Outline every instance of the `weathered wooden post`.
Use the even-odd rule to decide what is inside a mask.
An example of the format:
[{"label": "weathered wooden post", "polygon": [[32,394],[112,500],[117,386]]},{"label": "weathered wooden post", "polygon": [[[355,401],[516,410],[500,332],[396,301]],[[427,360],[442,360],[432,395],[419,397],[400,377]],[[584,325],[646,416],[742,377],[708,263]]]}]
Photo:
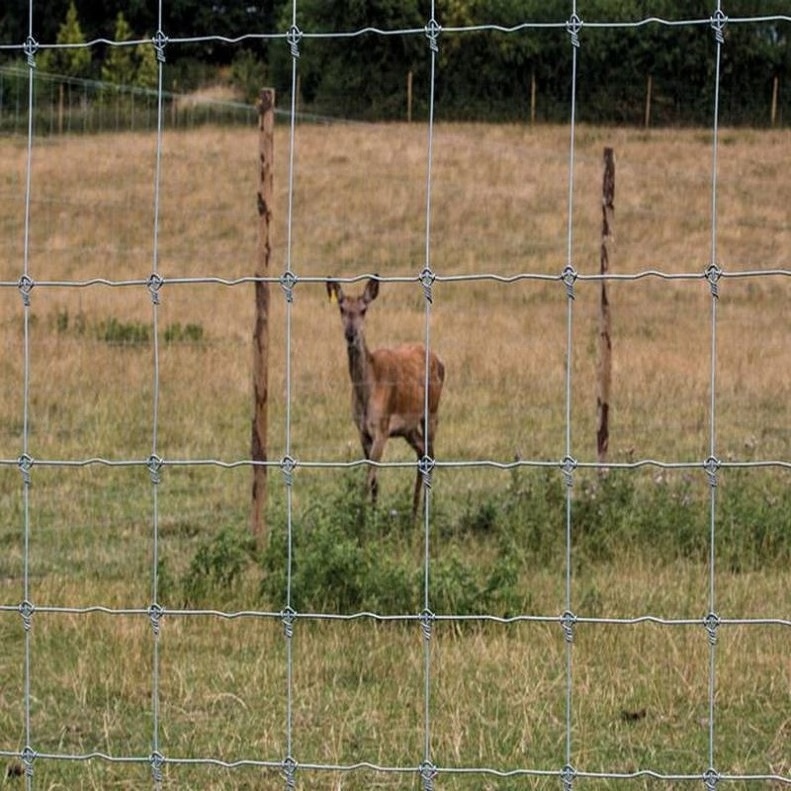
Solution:
[{"label": "weathered wooden post", "polygon": [[[606,464],[609,441],[609,420],[612,356],[610,304],[607,295],[606,278],[601,279],[599,326],[599,354],[597,376],[597,455],[599,464]],[[612,148],[604,147],[604,170],[602,192],[602,232],[600,270],[602,276],[606,275],[610,266],[610,246],[613,240],[614,195],[615,189],[615,172],[614,153]]]},{"label": "weathered wooden post", "polygon": [[779,88],[779,78],[776,74],[773,79],[772,93],[770,114],[771,126],[776,127]]},{"label": "weathered wooden post", "polygon": [[535,125],[536,117],[537,89],[537,84],[535,70],[534,68],[531,75],[530,107],[530,117],[531,125]]},{"label": "weathered wooden post", "polygon": [[251,526],[252,533],[259,547],[265,546],[267,541],[266,513],[267,495],[267,446],[268,412],[269,285],[267,281],[271,252],[270,230],[273,203],[274,137],[274,121],[275,93],[273,89],[266,88],[261,90],[258,104],[259,120],[259,187],[257,195],[257,205],[259,221],[255,277],[255,316],[253,338],[253,405],[251,455],[253,467]]}]

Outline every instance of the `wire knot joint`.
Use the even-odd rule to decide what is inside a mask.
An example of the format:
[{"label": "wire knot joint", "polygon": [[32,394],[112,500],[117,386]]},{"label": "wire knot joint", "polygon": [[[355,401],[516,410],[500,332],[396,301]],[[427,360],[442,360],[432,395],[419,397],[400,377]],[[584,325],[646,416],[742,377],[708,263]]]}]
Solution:
[{"label": "wire knot joint", "polygon": [[293,59],[297,59],[300,55],[299,49],[299,45],[303,37],[303,33],[296,25],[292,25],[288,30],[286,34],[286,40],[289,46],[290,52]]},{"label": "wire knot joint", "polygon": [[156,273],[152,273],[148,278],[146,282],[146,286],[149,290],[152,302],[155,306],[160,303],[160,297],[159,293],[164,283],[163,277]]},{"label": "wire knot joint", "polygon": [[427,266],[420,272],[419,279],[423,289],[424,297],[429,304],[433,303],[433,297],[432,288],[436,278],[435,273]]},{"label": "wire knot joint", "polygon": [[574,286],[578,276],[577,272],[571,264],[569,263],[564,269],[561,276],[561,279],[565,285],[567,293],[567,297],[570,299],[574,299]]},{"label": "wire knot joint", "polygon": [[710,19],[710,23],[715,35],[716,42],[721,45],[724,44],[724,33],[728,20],[728,18],[722,10],[718,8],[714,15]]},{"label": "wire knot joint", "polygon": [[159,751],[154,750],[149,757],[149,761],[152,773],[152,777],[155,783],[161,783],[163,774],[162,770],[165,760],[163,755]]},{"label": "wire knot joint", "polygon": [[296,789],[296,777],[295,777],[298,766],[297,761],[292,756],[288,755],[283,760],[281,764],[282,772],[286,782],[286,788],[290,790],[292,789]]},{"label": "wire knot joint", "polygon": [[434,780],[437,775],[437,770],[435,765],[427,760],[420,764],[420,777],[424,791],[433,791],[434,787]]},{"label": "wire knot joint", "polygon": [[151,40],[156,52],[156,58],[159,63],[164,63],[166,59],[165,56],[165,49],[169,40],[162,30],[158,30]]},{"label": "wire knot joint", "polygon": [[715,790],[720,779],[720,774],[712,767],[704,772],[703,778],[704,784],[707,791],[715,791]]},{"label": "wire knot joint", "polygon": [[710,612],[704,617],[703,624],[707,632],[709,644],[712,646],[716,645],[718,638],[717,634],[720,624],[720,616],[713,612]]},{"label": "wire knot joint", "polygon": [[161,471],[164,464],[164,460],[155,454],[151,454],[146,461],[146,466],[148,470],[151,480],[154,485],[158,485],[161,481]]},{"label": "wire knot joint", "polygon": [[286,639],[290,639],[293,637],[294,629],[294,625],[297,615],[296,611],[291,606],[286,606],[281,613],[281,619],[284,629],[284,635]]},{"label": "wire knot joint", "polygon": [[22,761],[24,766],[25,775],[30,779],[33,775],[33,764],[37,757],[36,751],[28,745],[25,746],[20,755]]},{"label": "wire knot joint", "polygon": [[30,307],[30,295],[35,283],[26,273],[19,278],[18,287],[25,307]]},{"label": "wire knot joint", "polygon": [[721,462],[716,458],[712,456],[706,459],[703,466],[709,481],[710,487],[715,488],[718,484],[717,475]]},{"label": "wire knot joint", "polygon": [[433,625],[436,615],[429,609],[425,609],[420,614],[420,621],[424,638],[426,641],[430,640],[432,636]]},{"label": "wire knot joint", "polygon": [[23,477],[23,482],[26,487],[29,487],[31,482],[31,472],[34,462],[33,458],[25,452],[18,458],[17,465]]},{"label": "wire knot joint", "polygon": [[418,468],[423,480],[423,485],[425,489],[431,489],[431,477],[435,464],[435,460],[425,454],[418,462]]},{"label": "wire knot joint", "polygon": [[561,461],[561,470],[567,487],[570,488],[573,486],[573,474],[577,466],[577,462],[572,456],[566,456]]},{"label": "wire knot joint", "polygon": [[438,22],[432,17],[426,25],[424,29],[425,35],[428,40],[431,52],[438,53],[439,48],[438,45],[438,40],[442,29]]},{"label": "wire knot joint", "polygon": [[298,281],[298,277],[291,271],[287,270],[281,276],[279,281],[281,289],[283,290],[287,303],[292,304],[294,301],[294,289]]},{"label": "wire knot joint", "polygon": [[35,56],[39,48],[39,43],[31,36],[27,36],[23,49],[28,65],[31,69],[36,67]]},{"label": "wire knot joint", "polygon": [[20,603],[18,609],[22,619],[24,628],[27,633],[31,630],[32,622],[32,617],[35,611],[35,607],[30,601],[25,600]]},{"label": "wire knot joint", "polygon": [[716,299],[719,297],[719,281],[722,275],[722,271],[720,267],[718,267],[716,263],[711,263],[706,269],[704,275],[710,286],[712,297]]},{"label": "wire knot joint", "polygon": [[579,48],[580,44],[579,35],[583,27],[583,23],[580,17],[575,12],[569,19],[566,24],[566,29],[570,37],[573,48]]},{"label": "wire knot joint", "polygon": [[573,643],[574,637],[574,627],[578,617],[571,611],[567,610],[561,615],[560,622],[564,635],[564,637],[567,643]]},{"label": "wire knot joint", "polygon": [[293,458],[287,455],[283,457],[280,463],[280,467],[284,480],[286,486],[290,488],[293,483],[294,470],[296,469],[297,463]]},{"label": "wire knot joint", "polygon": [[159,636],[161,627],[161,623],[164,616],[164,610],[162,606],[155,602],[148,607],[148,614],[155,637]]}]

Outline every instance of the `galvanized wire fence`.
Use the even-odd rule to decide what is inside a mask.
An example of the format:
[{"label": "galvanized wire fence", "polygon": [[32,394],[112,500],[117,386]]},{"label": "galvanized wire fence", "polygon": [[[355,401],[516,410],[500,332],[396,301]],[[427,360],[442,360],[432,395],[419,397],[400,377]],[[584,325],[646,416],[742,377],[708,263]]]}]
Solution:
[{"label": "galvanized wire fence", "polygon": [[[36,135],[90,134],[131,131],[150,132],[156,131],[160,99],[164,102],[162,109],[166,129],[191,129],[207,124],[248,125],[255,120],[255,108],[243,102],[215,98],[198,100],[170,91],[161,93],[144,87],[117,85],[96,80],[37,72],[38,91],[34,110]],[[29,77],[27,71],[17,66],[2,66],[0,70],[0,132],[7,134],[26,134],[29,109],[23,98]]]},{"label": "galvanized wire fence", "polygon": [[[19,458],[0,460],[3,467],[18,469],[21,478],[23,583],[19,601],[1,603],[0,612],[18,613],[24,636],[24,698],[23,747],[18,751],[0,750],[2,757],[20,761],[27,789],[38,787],[36,769],[41,761],[130,763],[149,765],[154,788],[168,782],[168,767],[217,766],[232,770],[247,767],[278,771],[286,788],[319,787],[327,775],[372,771],[395,783],[401,777],[426,789],[441,788],[445,778],[471,776],[483,787],[492,779],[513,779],[514,783],[550,780],[570,791],[578,780],[698,781],[711,791],[722,781],[791,785],[789,774],[722,772],[717,764],[717,655],[719,631],[734,626],[791,628],[791,616],[745,618],[720,615],[717,593],[717,501],[719,472],[726,468],[791,469],[788,458],[743,462],[720,459],[717,438],[718,303],[721,287],[731,278],[788,278],[791,273],[783,268],[725,271],[718,257],[718,104],[711,107],[710,251],[704,270],[673,273],[656,270],[599,276],[579,273],[573,261],[577,58],[585,27],[581,4],[572,1],[568,19],[541,25],[527,21],[515,29],[486,25],[443,30],[434,1],[424,29],[416,30],[370,29],[319,34],[300,29],[299,3],[294,1],[291,25],[287,32],[243,34],[227,43],[265,37],[288,46],[293,57],[289,144],[288,237],[283,270],[269,279],[285,301],[285,445],[283,458],[273,461],[198,459],[167,460],[161,456],[159,326],[161,288],[189,284],[237,286],[256,281],[253,276],[230,279],[207,274],[196,278],[164,278],[159,265],[160,187],[168,177],[161,167],[166,108],[162,82],[168,51],[183,41],[160,28],[152,42],[158,58],[159,88],[156,95],[156,155],[151,274],[146,280],[118,281],[109,276],[88,280],[39,281],[29,263],[31,180],[37,135],[32,111],[28,121],[26,204],[24,251],[19,279],[0,283],[3,289],[19,289],[23,327],[24,373]],[[301,469],[338,469],[363,465],[365,461],[338,462],[294,458],[291,441],[291,359],[293,295],[299,283],[321,282],[333,272],[317,277],[303,277],[292,263],[291,215],[297,190],[294,163],[299,143],[296,131],[296,103],[300,45],[313,36],[354,39],[363,35],[424,36],[430,65],[429,114],[426,127],[424,259],[421,271],[382,279],[387,282],[411,282],[423,288],[425,319],[424,340],[430,350],[435,283],[485,281],[508,283],[529,280],[556,282],[566,293],[565,439],[558,460],[520,459],[516,461],[434,459],[427,456],[417,462],[423,476],[425,498],[421,519],[423,538],[423,594],[421,611],[392,615],[370,612],[348,614],[297,612],[292,601],[291,581],[295,472]],[[572,426],[572,392],[575,292],[578,282],[603,279],[624,281],[685,279],[706,281],[710,289],[708,443],[706,459],[664,461],[651,459],[608,463],[608,468],[704,471],[709,486],[708,597],[706,612],[699,618],[668,618],[645,613],[629,617],[592,617],[578,613],[572,586],[574,505],[572,491],[578,470],[600,468],[597,463],[577,461]],[[467,275],[444,274],[433,266],[432,166],[435,150],[434,88],[442,39],[471,29],[509,34],[532,28],[566,29],[574,75],[570,86],[566,263],[561,271],[540,274],[522,273],[506,277],[481,271]],[[130,462],[99,458],[57,460],[34,457],[30,441],[30,371],[37,365],[31,342],[31,301],[36,292],[52,286],[90,288],[99,286],[147,288],[150,296],[153,352],[150,454]],[[542,615],[517,614],[511,617],[438,614],[431,607],[432,475],[440,469],[515,468],[555,469],[566,485],[564,568],[564,607],[561,612]],[[708,652],[708,749],[698,772],[659,771],[648,765],[629,771],[592,771],[578,761],[575,742],[575,632],[580,624],[636,625],[652,624],[662,628],[697,627]],[[432,641],[437,624],[471,621],[496,625],[528,623],[555,625],[565,638],[564,749],[555,768],[526,764],[514,767],[443,764],[432,748],[435,726],[432,704],[435,669]],[[281,475],[285,492],[288,544],[285,599],[281,610],[230,612],[217,609],[165,609],[160,603],[160,482],[170,469],[189,466],[250,467],[262,462]],[[417,625],[422,643],[421,715],[422,751],[409,765],[385,766],[366,760],[343,765],[320,762],[300,754],[293,696],[296,659],[292,646],[305,622],[351,623],[355,621]],[[265,620],[281,623],[285,645],[284,754],[253,754],[230,762],[212,755],[192,756],[169,754],[162,746],[161,636],[169,621],[204,616],[233,621]],[[150,476],[151,587],[149,604],[135,608],[55,606],[33,600],[30,584],[32,502],[29,494],[38,469],[92,467],[142,467]],[[67,614],[78,618],[99,613],[119,618],[148,618],[151,628],[150,752],[123,756],[95,749],[80,753],[39,751],[32,721],[36,619],[43,614]],[[720,64],[725,28],[730,23],[749,24],[758,18],[729,20],[719,1],[709,18],[671,21],[655,18],[638,19],[631,25],[707,25],[711,27],[714,96],[719,97]],[[18,47],[28,56],[29,107],[35,106],[36,54],[42,46],[31,37]],[[357,282],[366,276],[338,277],[340,282]],[[30,2],[31,23],[37,8]],[[382,466],[406,466],[383,462]]]}]

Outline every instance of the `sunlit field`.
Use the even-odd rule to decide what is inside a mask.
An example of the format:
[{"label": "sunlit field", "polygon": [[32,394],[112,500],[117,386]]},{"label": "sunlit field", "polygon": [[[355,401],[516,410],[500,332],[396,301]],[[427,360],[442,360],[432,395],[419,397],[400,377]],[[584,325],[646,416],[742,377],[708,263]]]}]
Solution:
[{"label": "sunlit field", "polygon": [[[243,535],[249,524],[253,286],[245,281],[256,269],[258,130],[209,129],[164,135],[160,183],[156,183],[156,138],[135,134],[36,140],[32,148],[29,233],[25,238],[27,140],[0,139],[0,605],[1,746],[12,786],[25,740],[25,631],[17,606],[26,596],[36,607],[29,634],[30,726],[36,788],[147,788],[154,727],[165,758],[254,762],[240,767],[164,764],[165,788],[283,788],[277,765],[291,752],[302,789],[418,788],[428,738],[438,789],[558,788],[570,732],[572,765],[580,772],[698,775],[709,769],[710,734],[719,773],[791,776],[791,585],[774,535],[740,563],[740,535],[788,508],[788,463],[791,458],[791,231],[790,132],[722,130],[715,179],[711,131],[577,128],[572,172],[566,127],[455,125],[390,125],[298,125],[292,153],[288,127],[276,127],[271,276],[296,275],[292,293],[271,284],[269,458],[297,460],[290,491],[279,469],[270,470],[269,537],[282,540],[291,518],[308,553],[312,518],[359,507],[364,475],[350,413],[347,358],[337,307],[327,300],[325,278],[385,277],[365,325],[370,347],[427,339],[446,365],[427,531],[406,521],[414,470],[403,464],[379,471],[381,505],[358,540],[374,554],[390,553],[422,575],[425,552],[445,570],[496,563],[503,544],[526,536],[519,498],[547,486],[548,517],[529,552],[517,549],[506,614],[529,616],[513,623],[436,623],[427,651],[419,621],[297,620],[290,661],[277,612],[286,604],[267,595],[265,566],[246,557],[235,577],[194,594],[195,561],[218,534]],[[595,500],[596,418],[603,147],[616,151],[616,193],[610,272],[623,278],[606,283],[612,315],[613,362],[609,459],[614,465],[653,460],[629,471],[636,501],[680,480],[690,499],[673,505],[706,521],[712,492],[703,461],[757,466],[721,469],[716,493],[714,569],[705,530],[690,545],[703,549],[673,552],[673,523],[656,540],[622,544],[603,536],[566,561],[566,489],[559,462],[568,454],[580,464],[571,497],[571,524],[583,534]],[[713,604],[722,619],[773,618],[769,625],[723,623],[715,651],[715,721],[709,719],[711,649],[701,620]],[[567,608],[567,578],[575,615],[571,720],[567,722],[567,645],[557,617]],[[156,658],[150,622],[157,535],[157,595],[165,609]],[[661,781],[592,778],[585,787],[660,786]],[[413,462],[407,443],[392,440],[384,461]],[[26,266],[33,281],[27,320],[17,283]],[[153,453],[165,462],[155,491],[145,462]],[[716,303],[704,273],[713,262],[722,269]],[[761,510],[737,508],[741,486],[754,491]],[[164,278],[156,308],[145,282],[153,270]],[[18,460],[24,452],[33,460],[26,500]],[[428,266],[436,276],[428,303],[418,274]],[[693,623],[610,623],[646,615]],[[577,274],[571,301],[561,275],[569,264]],[[199,605],[201,614],[166,613]]]}]

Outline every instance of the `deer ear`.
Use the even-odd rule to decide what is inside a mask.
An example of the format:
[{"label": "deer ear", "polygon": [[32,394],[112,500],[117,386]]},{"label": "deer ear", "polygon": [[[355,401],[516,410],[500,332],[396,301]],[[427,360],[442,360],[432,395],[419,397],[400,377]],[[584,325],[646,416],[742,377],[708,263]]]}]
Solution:
[{"label": "deer ear", "polygon": [[379,286],[378,274],[375,274],[374,277],[369,279],[366,285],[364,293],[364,298],[366,302],[371,302],[378,296]]},{"label": "deer ear", "polygon": [[331,303],[340,302],[342,298],[342,291],[340,285],[336,281],[330,280],[326,280],[326,287],[329,299]]}]

